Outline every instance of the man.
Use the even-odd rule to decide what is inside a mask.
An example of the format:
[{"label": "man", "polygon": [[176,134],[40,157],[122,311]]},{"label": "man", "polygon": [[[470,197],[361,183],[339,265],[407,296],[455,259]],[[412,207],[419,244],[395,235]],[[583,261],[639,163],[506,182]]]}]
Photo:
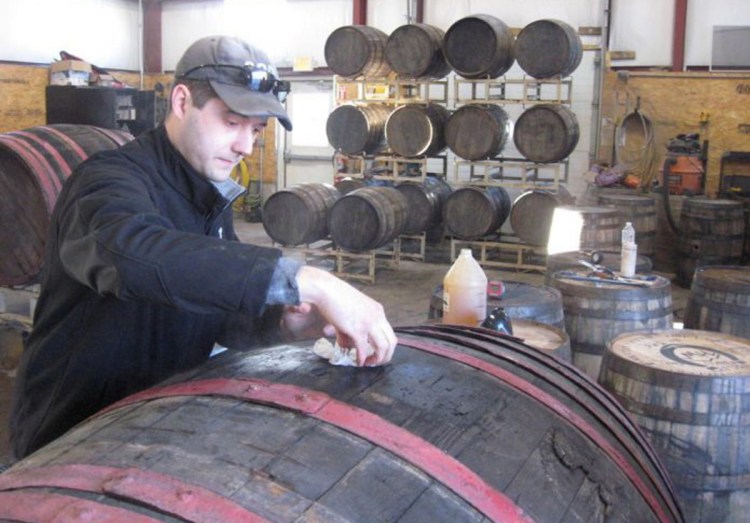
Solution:
[{"label": "man", "polygon": [[291,131],[291,123],[280,101],[289,91],[264,53],[239,39],[219,36],[200,39],[189,47],[177,65],[166,122],[115,151],[98,153],[81,165],[66,182],[53,213],[33,331],[28,338],[17,377],[11,419],[11,437],[14,454],[20,459],[57,437],[88,416],[123,397],[206,361],[216,341],[232,348],[243,348],[303,337],[335,334],[341,346],[357,348],[358,365],[377,365],[389,362],[397,341],[381,305],[330,273],[282,257],[281,250],[239,243],[233,230],[231,204],[244,190],[230,179],[231,170],[246,155],[271,116]]}]

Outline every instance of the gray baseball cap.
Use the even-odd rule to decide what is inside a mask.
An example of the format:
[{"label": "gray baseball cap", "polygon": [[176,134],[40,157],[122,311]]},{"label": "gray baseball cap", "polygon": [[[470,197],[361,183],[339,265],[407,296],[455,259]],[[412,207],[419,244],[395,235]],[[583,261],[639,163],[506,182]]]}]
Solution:
[{"label": "gray baseball cap", "polygon": [[246,116],[276,117],[287,130],[291,132],[292,124],[282,102],[289,90],[289,83],[280,80],[277,70],[263,51],[238,38],[229,36],[209,36],[198,40],[189,46],[177,64],[175,71],[175,79],[184,78],[198,80],[207,80],[220,98],[233,112]]}]

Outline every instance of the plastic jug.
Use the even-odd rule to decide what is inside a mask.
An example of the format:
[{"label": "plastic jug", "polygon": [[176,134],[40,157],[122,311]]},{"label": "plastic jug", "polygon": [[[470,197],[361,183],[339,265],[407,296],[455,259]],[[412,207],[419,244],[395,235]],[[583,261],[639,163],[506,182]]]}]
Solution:
[{"label": "plastic jug", "polygon": [[487,314],[487,285],[488,281],[483,269],[473,257],[471,249],[461,249],[460,254],[446,274],[443,280],[443,323],[476,327],[483,322]]}]

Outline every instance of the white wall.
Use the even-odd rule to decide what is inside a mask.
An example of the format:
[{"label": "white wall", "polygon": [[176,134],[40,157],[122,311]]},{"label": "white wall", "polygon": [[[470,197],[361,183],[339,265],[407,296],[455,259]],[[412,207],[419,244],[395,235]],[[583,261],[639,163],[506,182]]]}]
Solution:
[{"label": "white wall", "polygon": [[0,0],[0,60],[46,64],[59,58],[59,51],[64,50],[96,65],[107,68],[134,70],[140,70],[140,32],[141,28],[138,2],[131,0]]}]

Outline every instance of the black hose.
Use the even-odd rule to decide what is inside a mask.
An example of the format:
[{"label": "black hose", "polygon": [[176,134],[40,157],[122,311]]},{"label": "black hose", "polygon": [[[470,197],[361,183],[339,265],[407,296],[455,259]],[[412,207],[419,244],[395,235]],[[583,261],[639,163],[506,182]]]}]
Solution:
[{"label": "black hose", "polygon": [[669,156],[667,156],[664,161],[663,168],[662,193],[665,214],[670,227],[675,234],[679,234],[679,228],[675,222],[671,210],[671,205],[669,197],[668,182],[672,166],[676,164],[676,158]]}]

